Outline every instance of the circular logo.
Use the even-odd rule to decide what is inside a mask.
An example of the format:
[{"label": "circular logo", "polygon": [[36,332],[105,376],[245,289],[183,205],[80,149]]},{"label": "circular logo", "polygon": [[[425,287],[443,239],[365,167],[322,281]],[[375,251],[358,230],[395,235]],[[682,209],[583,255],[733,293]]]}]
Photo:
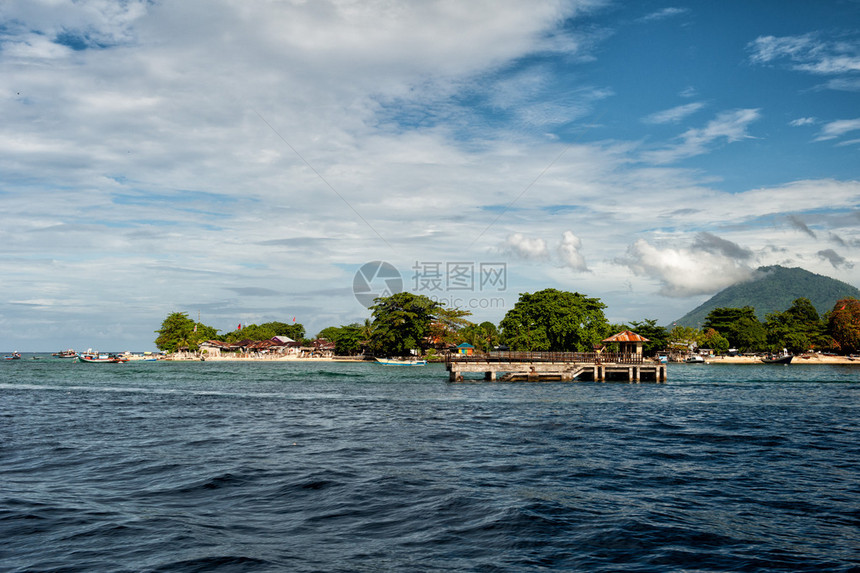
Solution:
[{"label": "circular logo", "polygon": [[364,264],[356,272],[353,283],[353,292],[359,303],[368,308],[375,304],[374,299],[380,297],[387,297],[403,291],[403,282],[399,271],[390,263],[382,261],[373,261]]}]

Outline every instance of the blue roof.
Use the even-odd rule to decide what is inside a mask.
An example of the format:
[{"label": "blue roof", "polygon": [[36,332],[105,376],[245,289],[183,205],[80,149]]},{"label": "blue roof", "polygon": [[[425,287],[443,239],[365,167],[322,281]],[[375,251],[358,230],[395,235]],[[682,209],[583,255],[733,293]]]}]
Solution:
[{"label": "blue roof", "polygon": [[465,343],[465,342],[458,345],[457,348],[474,348],[474,346],[468,343]]}]

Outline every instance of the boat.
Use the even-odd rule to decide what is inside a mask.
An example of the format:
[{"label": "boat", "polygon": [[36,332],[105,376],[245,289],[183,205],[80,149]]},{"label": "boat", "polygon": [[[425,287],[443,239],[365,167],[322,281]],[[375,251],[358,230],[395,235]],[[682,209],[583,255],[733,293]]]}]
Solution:
[{"label": "boat", "polygon": [[17,352],[14,352],[10,355],[3,356],[5,360],[17,360],[21,359],[21,354]]},{"label": "boat", "polygon": [[385,359],[379,358],[374,359],[380,364],[386,365],[409,366],[422,366],[427,364],[427,361],[422,359],[397,359],[387,358]]},{"label": "boat", "polygon": [[59,358],[75,358],[78,354],[72,349],[69,349],[52,354],[52,356]]},{"label": "boat", "polygon": [[793,358],[793,355],[787,354],[783,354],[781,355],[771,355],[761,358],[761,361],[766,364],[790,364]]},{"label": "boat", "polygon": [[85,353],[77,356],[77,360],[80,362],[89,363],[120,363],[127,362],[127,359],[113,354]]},{"label": "boat", "polygon": [[696,364],[701,364],[705,363],[705,358],[698,354],[692,354],[685,359],[685,363]]}]

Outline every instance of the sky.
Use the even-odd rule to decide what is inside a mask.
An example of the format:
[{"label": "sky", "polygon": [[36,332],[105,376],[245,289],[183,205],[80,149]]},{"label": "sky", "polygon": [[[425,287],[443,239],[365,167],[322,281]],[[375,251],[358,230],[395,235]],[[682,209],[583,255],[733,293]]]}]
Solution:
[{"label": "sky", "polygon": [[0,350],[152,350],[156,331],[170,312],[183,312],[225,333],[249,323],[300,321],[308,333],[369,318],[368,296],[403,289],[473,312],[472,320],[498,323],[523,293],[554,288],[601,299],[610,323],[654,319],[667,325],[717,292],[752,277],[762,265],[798,267],[860,286],[860,3],[856,0],[799,1],[441,0],[394,2],[388,0],[3,0],[0,14]]}]

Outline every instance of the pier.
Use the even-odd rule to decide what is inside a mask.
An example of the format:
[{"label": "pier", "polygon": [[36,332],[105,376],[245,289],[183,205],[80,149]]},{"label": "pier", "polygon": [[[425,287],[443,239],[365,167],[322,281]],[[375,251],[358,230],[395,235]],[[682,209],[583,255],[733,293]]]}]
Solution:
[{"label": "pier", "polygon": [[632,383],[649,382],[665,383],[667,379],[667,365],[655,360],[646,359],[639,353],[617,353],[545,352],[492,352],[482,355],[450,355],[445,358],[450,382],[462,382],[465,374],[481,374],[486,381],[523,381],[534,382],[557,381],[595,381],[599,382],[624,381]]}]

